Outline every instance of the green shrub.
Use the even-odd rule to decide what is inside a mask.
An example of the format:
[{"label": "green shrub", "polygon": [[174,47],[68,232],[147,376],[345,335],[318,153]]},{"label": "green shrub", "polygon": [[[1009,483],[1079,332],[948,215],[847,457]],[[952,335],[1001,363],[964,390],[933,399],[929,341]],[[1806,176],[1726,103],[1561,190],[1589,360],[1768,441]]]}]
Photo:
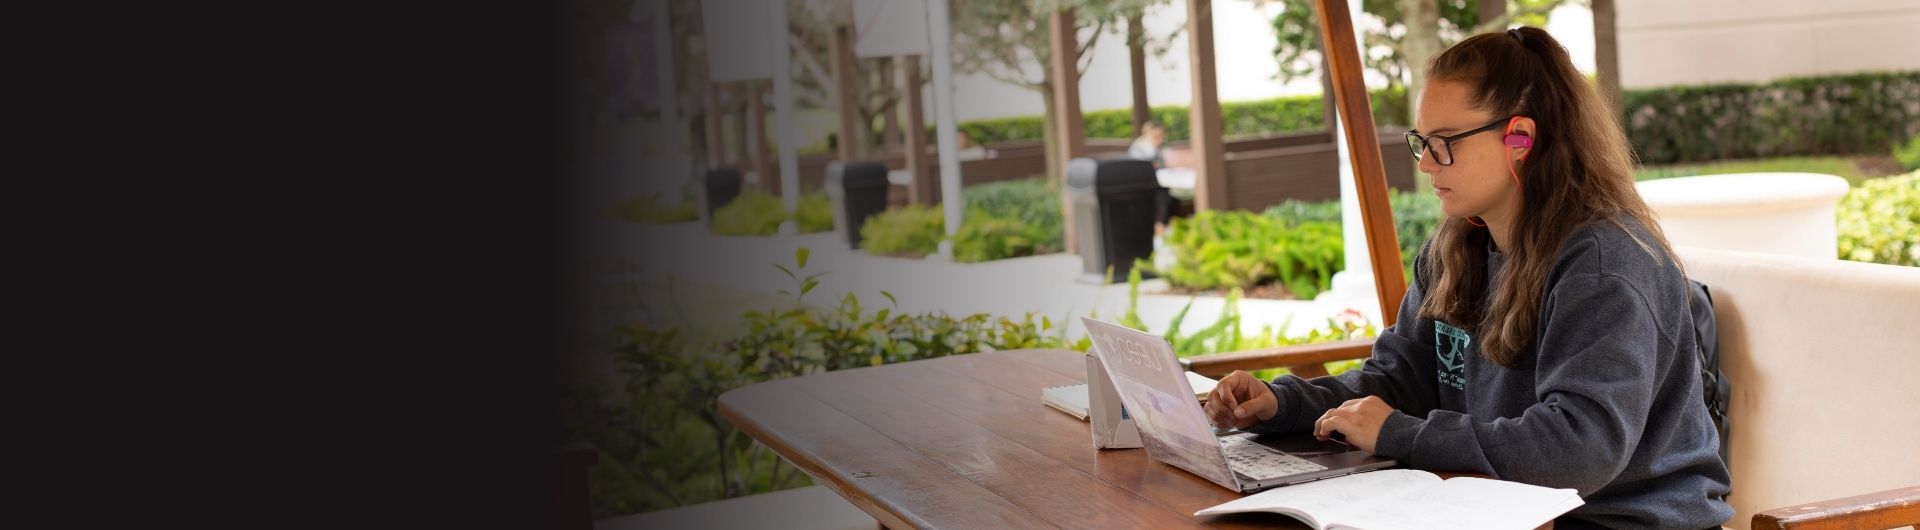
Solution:
[{"label": "green shrub", "polygon": [[1056,252],[1064,247],[1064,230],[1061,209],[1061,195],[1057,184],[1041,178],[1001,181],[966,187],[962,194],[968,209],[982,211],[993,217],[1017,221],[1031,228],[1036,254]]},{"label": "green shrub", "polygon": [[956,262],[978,262],[1040,254],[1040,241],[1048,236],[1033,226],[1017,220],[995,216],[982,210],[974,210],[969,212],[961,228],[954,236],[953,257]]},{"label": "green shrub", "polygon": [[1067,341],[1064,327],[1056,329],[1050,319],[1029,314],[1017,319],[980,314],[953,316],[942,313],[907,314],[894,307],[866,308],[851,293],[830,306],[809,306],[804,299],[822,273],[804,276],[807,250],[801,248],[792,267],[776,265],[795,282],[791,307],[743,313],[739,335],[727,337],[692,337],[680,326],[632,325],[619,327],[614,363],[621,378],[619,392],[596,388],[578,389],[561,397],[561,419],[568,441],[591,441],[601,453],[589,476],[594,518],[604,518],[809,485],[808,476],[736,429],[717,414],[717,398],[727,391],[754,383],[820,372],[984,351],[1036,348],[1088,349],[1087,340]]},{"label": "green shrub", "polygon": [[1920,71],[1888,73],[1869,73],[1785,79],[1763,84],[1726,84],[1630,90],[1623,92],[1624,126],[1641,162],[1652,165],[1699,161],[1884,152],[1885,147],[1920,133],[1920,110],[1910,103],[1920,100]]},{"label": "green shrub", "polygon": [[697,207],[693,200],[685,200],[673,205],[663,204],[657,194],[645,194],[626,201],[615,206],[615,214],[618,218],[630,222],[650,224],[665,224],[698,220]]},{"label": "green shrub", "polygon": [[1321,222],[1340,223],[1342,219],[1341,203],[1337,200],[1323,201],[1303,201],[1290,199],[1266,209],[1262,214],[1293,223],[1308,222]]},{"label": "green shrub", "polygon": [[1920,171],[1904,175],[1868,180],[1850,190],[1837,206],[1838,253],[1841,259],[1920,267]]},{"label": "green shrub", "polygon": [[[1021,318],[902,313],[890,293],[886,307],[869,308],[851,293],[828,306],[808,305],[806,298],[824,273],[807,274],[807,249],[802,248],[791,264],[774,266],[793,281],[788,307],[743,312],[741,327],[730,336],[696,337],[678,325],[641,324],[620,326],[613,360],[618,374],[617,388],[573,388],[559,400],[563,441],[591,441],[600,453],[589,477],[594,519],[599,519],[810,485],[809,476],[740,431],[717,414],[717,399],[721,394],[750,384],[822,372],[978,352],[1033,348],[1090,349],[1087,338],[1071,339],[1047,317],[1028,314]],[[1242,335],[1237,293],[1231,293],[1219,320],[1192,333],[1180,331],[1188,310],[1183,309],[1165,333],[1181,356],[1376,336],[1376,326],[1351,318],[1335,318],[1303,337],[1286,337],[1269,325],[1253,335]],[[1139,275],[1130,279],[1129,326],[1144,329],[1137,316]],[[1329,371],[1336,374],[1359,365],[1359,361],[1329,363]],[[1271,378],[1286,373],[1285,368],[1256,372],[1256,377]]]},{"label": "green shrub", "polygon": [[[719,235],[738,236],[764,236],[776,234],[781,224],[790,218],[780,197],[758,190],[746,190],[732,201],[715,210],[712,225],[712,232]],[[830,198],[824,193],[813,193],[801,196],[791,217],[800,233],[825,232],[833,229]]]},{"label": "green shrub", "polygon": [[[969,209],[964,222],[954,236],[954,260],[961,262],[976,262],[1056,252],[1063,248],[1063,232],[1058,191],[1043,179],[1023,179],[972,186],[962,192]],[[939,241],[945,238],[943,210],[936,206],[912,205],[887,211],[870,218],[862,228],[862,247],[871,254],[920,257],[937,251]]]},{"label": "green shrub", "polygon": [[1393,211],[1405,278],[1411,283],[1414,261],[1423,246],[1437,228],[1444,217],[1439,200],[1433,193],[1425,191],[1404,192],[1389,188],[1389,198]]},{"label": "green shrub", "polygon": [[818,192],[802,196],[796,206],[793,218],[800,233],[811,233],[824,232],[833,230],[833,221],[831,199],[825,192]]},{"label": "green shrub", "polygon": [[730,202],[715,210],[712,221],[712,232],[719,235],[738,236],[763,236],[777,233],[779,225],[787,219],[787,215],[779,197],[757,190],[747,190]]},{"label": "green shrub", "polygon": [[1309,299],[1330,287],[1331,275],[1341,269],[1344,244],[1339,223],[1322,221],[1293,222],[1276,217],[1242,211],[1209,211],[1201,211],[1189,218],[1175,218],[1164,239],[1164,245],[1173,253],[1174,263],[1165,270],[1157,270],[1172,284],[1196,289],[1245,288],[1275,280],[1298,299]]},{"label": "green shrub", "polygon": [[1894,157],[1903,168],[1909,171],[1920,171],[1920,135],[1916,135],[1909,139],[1909,140],[1904,148],[1896,146],[1894,150]]},{"label": "green shrub", "polygon": [[[1402,191],[1396,188],[1389,188],[1388,193],[1396,230],[1405,277],[1411,280],[1413,262],[1424,243],[1437,227],[1443,216],[1438,198],[1431,193],[1416,191]],[[1289,200],[1269,208],[1262,214],[1292,223],[1330,223],[1338,226],[1342,221],[1340,204],[1337,200],[1308,202],[1295,200]],[[1343,269],[1343,261],[1335,270]]]},{"label": "green shrub", "polygon": [[868,218],[861,228],[861,247],[870,254],[919,258],[937,251],[939,242],[945,237],[943,212],[938,208],[921,205],[909,205],[903,208],[891,209]]}]

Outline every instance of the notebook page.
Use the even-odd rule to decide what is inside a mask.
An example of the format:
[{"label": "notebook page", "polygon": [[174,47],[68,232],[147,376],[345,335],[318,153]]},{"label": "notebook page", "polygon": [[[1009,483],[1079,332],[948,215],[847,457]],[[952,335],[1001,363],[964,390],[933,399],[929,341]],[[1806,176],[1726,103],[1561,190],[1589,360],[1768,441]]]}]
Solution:
[{"label": "notebook page", "polygon": [[1196,512],[1196,516],[1241,512],[1274,511],[1279,508],[1287,508],[1311,515],[1318,522],[1341,519],[1354,507],[1365,505],[1376,496],[1383,499],[1397,498],[1423,488],[1438,485],[1441,481],[1438,476],[1424,471],[1405,469],[1391,469],[1360,473],[1271,489]]},{"label": "notebook page", "polygon": [[1423,529],[1442,530],[1531,530],[1582,504],[1575,490],[1546,488],[1514,482],[1468,477],[1455,477],[1443,483],[1400,498],[1371,504],[1338,521],[1341,526],[1371,530]]}]

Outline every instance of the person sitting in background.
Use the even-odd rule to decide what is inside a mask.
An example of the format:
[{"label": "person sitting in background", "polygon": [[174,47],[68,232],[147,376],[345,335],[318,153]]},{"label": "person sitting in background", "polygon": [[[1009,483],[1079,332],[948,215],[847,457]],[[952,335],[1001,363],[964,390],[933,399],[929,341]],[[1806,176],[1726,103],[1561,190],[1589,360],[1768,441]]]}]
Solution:
[{"label": "person sitting in background", "polygon": [[969,135],[963,131],[957,131],[957,147],[956,158],[963,161],[984,159],[990,157],[988,152],[984,147],[974,144]]},{"label": "person sitting in background", "polygon": [[[1156,169],[1165,167],[1164,151],[1166,132],[1164,126],[1156,121],[1149,120],[1142,125],[1139,135],[1133,140],[1128,149],[1128,157],[1152,162]],[[1163,234],[1172,217],[1176,201],[1168,188],[1160,187],[1156,195],[1155,202],[1155,225],[1156,247],[1159,246],[1158,237]]]},{"label": "person sitting in background", "polygon": [[1164,167],[1165,163],[1163,153],[1166,135],[1164,126],[1156,121],[1149,120],[1142,125],[1141,130],[1128,149],[1128,157],[1152,162],[1156,168]]}]

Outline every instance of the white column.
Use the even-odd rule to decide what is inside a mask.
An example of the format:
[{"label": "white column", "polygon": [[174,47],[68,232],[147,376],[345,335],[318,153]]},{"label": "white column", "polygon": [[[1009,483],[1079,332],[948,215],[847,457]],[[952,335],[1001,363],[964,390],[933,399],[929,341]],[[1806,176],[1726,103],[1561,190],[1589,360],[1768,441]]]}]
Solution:
[{"label": "white column", "polygon": [[[1339,120],[1329,124],[1337,150],[1341,203],[1344,256],[1344,270],[1333,275],[1331,290],[1318,295],[1315,300],[1329,302],[1358,310],[1375,324],[1383,322],[1383,316],[1378,314],[1378,294],[1374,279],[1362,215],[1354,182],[1354,171],[1349,155],[1350,148]],[[1350,13],[1362,12],[1358,0],[1348,0]],[[1333,104],[1329,93],[1327,104]]]},{"label": "white column", "polygon": [[[768,0],[770,43],[772,57],[774,86],[773,101],[775,109],[775,128],[777,136],[779,169],[781,176],[783,208],[790,214],[796,210],[801,192],[798,171],[796,145],[799,140],[793,122],[793,93],[790,62],[789,37],[789,26],[786,0]],[[779,233],[785,235],[797,233],[797,227],[789,220],[780,224]]]},{"label": "white column", "polygon": [[[662,140],[668,175],[680,185],[684,185],[690,177],[690,164],[681,138],[686,132],[681,125],[678,112],[677,84],[673,54],[669,7],[667,2],[652,2],[651,21],[657,96],[661,106],[660,113]],[[641,7],[637,4],[628,14],[637,23]],[[695,185],[700,195],[698,204],[704,205],[705,185]],[[705,206],[695,208],[703,221],[707,214]],[[669,201],[679,201],[679,195],[675,193],[663,197]]]},{"label": "white column", "polygon": [[957,233],[963,220],[963,202],[961,188],[960,164],[957,153],[957,130],[953,107],[952,84],[952,62],[950,50],[949,0],[928,0],[930,51],[933,64],[933,99],[937,125],[936,130],[941,182],[941,201],[944,213],[945,230],[948,237],[939,244],[939,256],[952,259],[952,237]]}]

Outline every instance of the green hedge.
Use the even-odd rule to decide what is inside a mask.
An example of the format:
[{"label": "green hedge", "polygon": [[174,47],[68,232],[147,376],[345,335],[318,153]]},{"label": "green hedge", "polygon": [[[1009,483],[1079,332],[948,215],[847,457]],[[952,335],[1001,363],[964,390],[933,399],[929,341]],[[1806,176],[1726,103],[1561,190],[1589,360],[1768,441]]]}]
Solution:
[{"label": "green hedge", "polygon": [[[1260,100],[1222,103],[1223,135],[1230,138],[1325,130],[1322,99],[1318,94]],[[1044,126],[1043,117],[1035,115],[968,121],[957,125],[977,144],[1041,139]],[[1083,112],[1084,134],[1090,138],[1131,139],[1134,135],[1131,123],[1131,109],[1108,109]],[[1376,125],[1386,125],[1402,123],[1407,107],[1405,88],[1370,91]],[[1187,105],[1167,105],[1150,108],[1152,117],[1166,126],[1169,142],[1190,139],[1189,110]]]},{"label": "green hedge", "polygon": [[1868,180],[1850,190],[1837,207],[1838,254],[1841,259],[1920,267],[1920,170],[1910,174]]},{"label": "green hedge", "polygon": [[[789,219],[780,197],[757,190],[747,190],[727,204],[715,210],[711,229],[714,234],[733,236],[765,236],[777,233],[779,225]],[[801,233],[812,233],[832,230],[831,200],[822,191],[802,196],[792,217]]]},{"label": "green hedge", "polygon": [[1891,73],[1871,73],[1786,79],[1762,84],[1726,84],[1631,90],[1623,92],[1624,123],[1635,151],[1644,165],[1700,161],[1832,154],[1883,153],[1889,147],[1920,133],[1920,71]]}]

